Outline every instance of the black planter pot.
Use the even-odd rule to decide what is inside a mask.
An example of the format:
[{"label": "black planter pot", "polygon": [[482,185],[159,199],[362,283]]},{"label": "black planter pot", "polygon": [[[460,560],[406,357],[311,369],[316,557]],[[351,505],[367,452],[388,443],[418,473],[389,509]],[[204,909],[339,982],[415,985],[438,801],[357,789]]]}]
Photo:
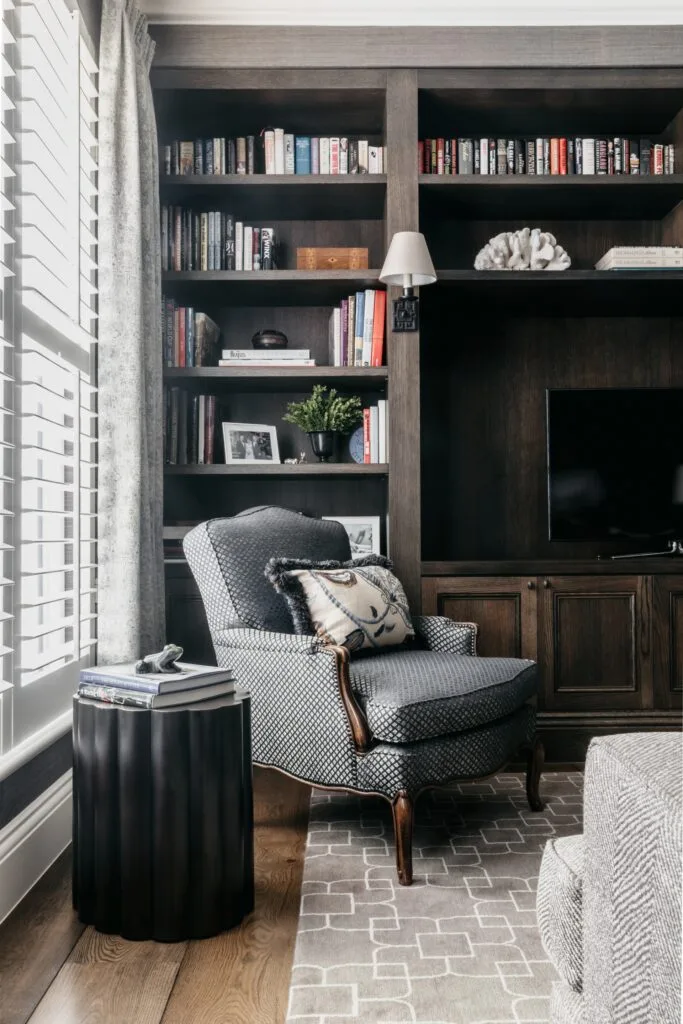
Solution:
[{"label": "black planter pot", "polygon": [[328,462],[335,454],[337,447],[338,433],[335,431],[318,431],[308,433],[314,455],[316,455],[320,462]]}]

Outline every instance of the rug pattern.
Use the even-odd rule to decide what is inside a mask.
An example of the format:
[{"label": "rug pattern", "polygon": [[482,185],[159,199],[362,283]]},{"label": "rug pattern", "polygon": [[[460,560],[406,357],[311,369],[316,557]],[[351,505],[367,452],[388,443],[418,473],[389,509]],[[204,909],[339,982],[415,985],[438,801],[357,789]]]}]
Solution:
[{"label": "rug pattern", "polygon": [[507,773],[485,781],[465,783],[424,794],[418,803],[414,847],[414,884],[402,888],[396,879],[390,809],[384,800],[313,791],[299,921],[287,1021],[312,1024],[547,1024],[551,984],[557,976],[540,943],[535,910],[536,886],[545,840],[581,831],[583,775],[576,773],[545,774],[541,790],[546,806],[540,814],[529,811],[522,775]]}]

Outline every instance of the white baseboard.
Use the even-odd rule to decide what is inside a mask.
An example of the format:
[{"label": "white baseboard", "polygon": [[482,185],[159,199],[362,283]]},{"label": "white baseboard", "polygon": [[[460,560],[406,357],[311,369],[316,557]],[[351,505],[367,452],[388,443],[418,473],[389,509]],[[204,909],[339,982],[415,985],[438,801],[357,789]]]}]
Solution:
[{"label": "white baseboard", "polygon": [[0,831],[0,923],[3,921],[68,845],[71,841],[72,817],[72,773],[70,769]]}]

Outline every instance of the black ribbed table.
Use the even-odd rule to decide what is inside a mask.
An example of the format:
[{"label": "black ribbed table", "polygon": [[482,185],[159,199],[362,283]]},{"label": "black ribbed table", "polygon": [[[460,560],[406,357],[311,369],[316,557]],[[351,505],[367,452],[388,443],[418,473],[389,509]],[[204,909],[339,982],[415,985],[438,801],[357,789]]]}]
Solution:
[{"label": "black ribbed table", "polygon": [[164,710],[148,710],[101,703],[74,697],[73,902],[81,920],[103,932],[119,934],[125,938],[172,941],[212,936],[237,924],[254,908],[253,815],[249,695],[241,694]]}]

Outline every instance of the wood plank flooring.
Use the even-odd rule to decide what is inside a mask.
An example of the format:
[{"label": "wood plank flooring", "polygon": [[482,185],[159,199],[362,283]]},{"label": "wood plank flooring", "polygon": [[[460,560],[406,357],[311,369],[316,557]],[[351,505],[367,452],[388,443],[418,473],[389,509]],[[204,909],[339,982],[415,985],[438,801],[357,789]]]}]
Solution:
[{"label": "wood plank flooring", "polygon": [[240,927],[212,939],[173,944],[133,943],[114,936],[105,936],[79,924],[71,906],[69,852],[62,855],[0,929],[0,1024],[228,1024],[282,1024],[286,1011],[289,979],[298,915],[310,789],[274,771],[254,770],[256,910]]}]

